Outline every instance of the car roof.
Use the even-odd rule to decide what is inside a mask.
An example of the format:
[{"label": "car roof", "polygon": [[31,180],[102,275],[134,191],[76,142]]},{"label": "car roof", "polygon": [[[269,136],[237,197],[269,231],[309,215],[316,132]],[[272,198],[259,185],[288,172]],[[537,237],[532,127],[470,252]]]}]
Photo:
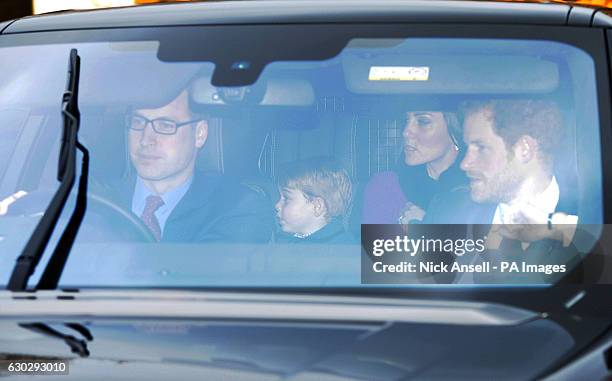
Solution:
[{"label": "car roof", "polygon": [[232,1],[164,4],[96,10],[63,12],[27,17],[0,25],[1,34],[59,30],[159,26],[184,25],[273,24],[390,22],[435,23],[563,25],[575,25],[590,26],[596,24],[612,25],[611,18],[595,9],[559,4],[518,3],[470,1],[392,0],[383,2],[376,0],[335,0],[322,2],[315,0],[258,0],[252,1]]}]

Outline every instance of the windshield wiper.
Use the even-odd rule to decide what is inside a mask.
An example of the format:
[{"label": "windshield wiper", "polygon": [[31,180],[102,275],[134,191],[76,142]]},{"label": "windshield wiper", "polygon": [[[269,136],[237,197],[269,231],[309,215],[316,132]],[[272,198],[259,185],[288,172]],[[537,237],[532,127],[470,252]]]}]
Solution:
[{"label": "windshield wiper", "polygon": [[76,175],[76,149],[80,150],[83,154],[82,167],[79,183],[75,209],[53,252],[36,289],[52,289],[56,288],[71,248],[75,239],[86,210],[87,182],[88,178],[89,156],[88,150],[78,141],[78,133],[80,122],[80,113],[78,107],[78,92],[80,69],[80,59],[75,48],[70,51],[67,84],[62,99],[63,131],[58,166],[58,173],[57,178],[61,183],[51,202],[45,211],[43,216],[17,260],[7,287],[10,291],[23,291],[27,288],[28,279],[32,275],[44,252],[74,184]]},{"label": "windshield wiper", "polygon": [[40,333],[46,336],[62,340],[70,347],[72,353],[78,354],[81,357],[88,357],[90,353],[87,345],[87,341],[92,341],[93,337],[88,329],[81,324],[75,323],[64,324],[66,327],[74,329],[82,335],[86,340],[79,339],[71,335],[63,333],[55,329],[51,328],[48,324],[40,323],[20,323],[19,326],[32,331]]}]

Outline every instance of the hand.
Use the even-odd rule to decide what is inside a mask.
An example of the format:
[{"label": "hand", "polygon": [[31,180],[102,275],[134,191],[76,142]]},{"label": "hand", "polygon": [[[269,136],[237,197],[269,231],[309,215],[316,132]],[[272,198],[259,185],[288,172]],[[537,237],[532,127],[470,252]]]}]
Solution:
[{"label": "hand", "polygon": [[548,224],[548,214],[529,204],[521,205],[519,210],[515,211],[506,225],[499,225],[498,232],[502,237],[512,239],[518,240],[522,242],[532,242],[547,239],[560,239],[557,235],[559,231],[549,229]]},{"label": "hand", "polygon": [[524,243],[532,242],[547,239],[551,239],[561,241],[566,247],[571,242],[576,228],[577,216],[569,216],[564,213],[558,212],[553,215],[553,222],[551,227],[549,227],[548,220],[548,214],[529,204],[526,204],[512,215],[509,224],[499,225],[492,228],[492,232],[499,234],[501,237],[518,240]]},{"label": "hand", "polygon": [[425,211],[418,206],[410,202],[407,202],[404,208],[402,213],[399,218],[399,224],[408,224],[412,221],[422,221],[425,215]]},{"label": "hand", "polygon": [[487,249],[499,249],[501,242],[505,239],[516,240],[523,243],[523,250],[532,242],[551,238],[556,239],[554,231],[549,229],[547,221],[548,215],[540,210],[529,205],[522,205],[518,210],[514,210],[511,215],[506,214],[504,218],[505,223],[492,225],[487,237],[486,245]]}]

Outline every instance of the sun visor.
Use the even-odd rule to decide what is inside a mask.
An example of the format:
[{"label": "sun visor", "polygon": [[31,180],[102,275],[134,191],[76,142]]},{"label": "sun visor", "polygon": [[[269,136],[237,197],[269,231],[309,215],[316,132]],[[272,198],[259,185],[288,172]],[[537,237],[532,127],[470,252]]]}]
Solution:
[{"label": "sun visor", "polygon": [[423,55],[393,54],[371,57],[355,54],[345,54],[342,59],[346,83],[350,91],[361,94],[508,94],[550,93],[559,86],[559,67],[553,62],[533,57],[511,55],[506,56],[458,55],[437,55],[433,54]]},{"label": "sun visor", "polygon": [[87,67],[83,65],[81,80],[80,99],[81,104],[128,105],[140,108],[154,108],[165,104],[170,100],[177,96],[180,91],[189,87],[191,82],[198,73],[205,72],[211,73],[214,67],[213,63],[163,63],[154,56],[142,57],[121,56],[101,59]]},{"label": "sun visor", "polygon": [[2,70],[0,74],[0,103],[6,106],[51,107],[59,107],[66,84],[69,52],[72,47],[77,48],[81,59],[81,66],[79,90],[79,104],[83,106],[118,106],[155,107],[166,103],[187,87],[198,74],[206,73],[212,75],[214,64],[203,62],[163,62],[157,58],[157,42],[141,42],[101,43],[39,46],[35,48],[29,46],[4,48]]}]

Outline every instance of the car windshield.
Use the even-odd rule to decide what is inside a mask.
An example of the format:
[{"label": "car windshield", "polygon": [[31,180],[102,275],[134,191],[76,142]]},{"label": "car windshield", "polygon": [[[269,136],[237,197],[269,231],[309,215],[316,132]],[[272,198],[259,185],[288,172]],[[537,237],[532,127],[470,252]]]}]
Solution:
[{"label": "car windshield", "polygon": [[[76,48],[81,58],[79,103],[81,115],[80,140],[91,153],[87,212],[60,282],[61,287],[232,287],[244,286],[403,287],[437,284],[554,284],[569,275],[588,256],[601,234],[603,220],[601,152],[596,63],[588,49],[552,38],[425,36],[421,33],[372,31],[342,27],[284,29],[230,27],[138,28],[129,33],[49,32],[47,36],[3,36],[0,46],[0,237],[0,284],[6,284],[15,262],[58,187],[57,172],[62,120],[60,107],[70,49]],[[71,196],[31,284],[35,284],[75,204]],[[249,44],[260,44],[257,53],[247,53]]]}]

